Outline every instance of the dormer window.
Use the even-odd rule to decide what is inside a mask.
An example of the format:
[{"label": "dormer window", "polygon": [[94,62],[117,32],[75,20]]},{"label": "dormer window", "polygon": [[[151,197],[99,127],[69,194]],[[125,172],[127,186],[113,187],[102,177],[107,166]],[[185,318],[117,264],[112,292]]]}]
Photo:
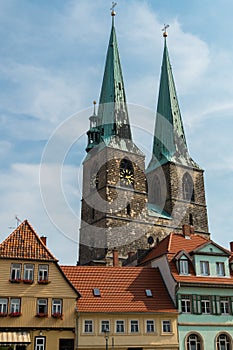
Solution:
[{"label": "dormer window", "polygon": [[219,276],[225,276],[225,267],[223,262],[216,262],[216,274]]},{"label": "dormer window", "polygon": [[210,273],[209,266],[209,262],[207,261],[200,261],[200,269],[201,275],[206,276],[208,276]]},{"label": "dormer window", "polygon": [[187,275],[189,274],[189,270],[188,261],[187,259],[180,259],[179,262],[179,274],[183,275]]}]

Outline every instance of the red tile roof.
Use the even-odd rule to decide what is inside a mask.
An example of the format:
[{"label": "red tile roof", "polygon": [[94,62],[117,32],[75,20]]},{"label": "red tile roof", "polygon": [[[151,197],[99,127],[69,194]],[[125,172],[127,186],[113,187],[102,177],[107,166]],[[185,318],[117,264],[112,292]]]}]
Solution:
[{"label": "red tile roof", "polygon": [[182,250],[184,250],[188,253],[190,253],[195,249],[211,241],[197,234],[190,234],[189,239],[185,238],[184,234],[176,233],[172,232],[155,246],[143,260],[142,263],[143,264],[165,254],[168,254],[168,257],[169,261],[172,260],[175,255]]},{"label": "red tile roof", "polygon": [[[170,312],[175,313],[176,311],[166,289],[158,269],[154,268],[126,267],[68,266],[61,266],[64,273],[81,295],[81,297],[78,301],[78,310],[81,312],[153,312],[162,312],[160,313]],[[93,288],[99,288],[101,296],[99,297],[93,295]],[[146,297],[145,289],[151,289],[153,297]]]},{"label": "red tile roof", "polygon": [[57,261],[57,260],[48,249],[32,227],[26,219],[25,221],[20,224],[0,245],[0,258],[26,259],[53,261]]},{"label": "red tile roof", "polygon": [[231,254],[228,250],[218,245],[214,242],[197,234],[191,234],[187,237],[180,233],[171,233],[166,237],[157,245],[151,250],[141,263],[141,265],[147,265],[151,261],[161,256],[166,254],[172,274],[177,282],[213,284],[232,285],[233,283],[233,275],[229,278],[225,277],[216,277],[196,276],[195,271],[191,262],[190,261],[189,268],[189,275],[180,275],[177,269],[176,262],[174,258],[178,253],[182,251],[186,252],[191,255],[202,246],[204,247],[206,244],[211,243],[223,250],[227,254]]}]

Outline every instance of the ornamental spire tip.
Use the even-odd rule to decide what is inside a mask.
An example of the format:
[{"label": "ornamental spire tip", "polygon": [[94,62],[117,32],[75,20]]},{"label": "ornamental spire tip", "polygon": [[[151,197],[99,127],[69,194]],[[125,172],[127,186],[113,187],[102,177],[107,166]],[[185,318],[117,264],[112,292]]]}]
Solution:
[{"label": "ornamental spire tip", "polygon": [[113,17],[117,14],[116,13],[114,9],[116,7],[117,3],[116,2],[112,2],[112,7],[110,8],[111,12],[111,16]]},{"label": "ornamental spire tip", "polygon": [[167,32],[167,28],[169,28],[169,25],[168,24],[164,24],[164,27],[162,29],[163,33],[163,37],[166,38],[168,36]]}]

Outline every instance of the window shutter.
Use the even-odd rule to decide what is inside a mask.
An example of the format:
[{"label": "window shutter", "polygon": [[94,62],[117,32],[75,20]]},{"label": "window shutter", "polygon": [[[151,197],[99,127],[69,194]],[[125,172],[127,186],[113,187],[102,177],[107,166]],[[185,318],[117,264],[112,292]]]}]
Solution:
[{"label": "window shutter", "polygon": [[216,296],[212,296],[211,299],[212,314],[217,314],[217,307]]},{"label": "window shutter", "polygon": [[200,314],[202,313],[201,308],[201,296],[199,295],[197,295],[197,313]]},{"label": "window shutter", "polygon": [[218,296],[216,296],[216,314],[221,314],[220,305],[220,297]]},{"label": "window shutter", "polygon": [[230,297],[229,299],[230,313],[233,314],[233,297]]}]

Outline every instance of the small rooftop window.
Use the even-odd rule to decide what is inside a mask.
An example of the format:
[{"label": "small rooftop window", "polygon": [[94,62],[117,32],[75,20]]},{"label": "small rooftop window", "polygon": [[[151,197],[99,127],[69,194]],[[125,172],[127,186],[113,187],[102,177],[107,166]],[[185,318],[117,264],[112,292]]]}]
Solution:
[{"label": "small rooftop window", "polygon": [[94,296],[96,296],[100,297],[101,296],[100,289],[98,288],[94,288],[93,291]]},{"label": "small rooftop window", "polygon": [[146,289],[145,292],[147,297],[152,297],[153,295],[152,296],[152,291],[150,289]]}]

